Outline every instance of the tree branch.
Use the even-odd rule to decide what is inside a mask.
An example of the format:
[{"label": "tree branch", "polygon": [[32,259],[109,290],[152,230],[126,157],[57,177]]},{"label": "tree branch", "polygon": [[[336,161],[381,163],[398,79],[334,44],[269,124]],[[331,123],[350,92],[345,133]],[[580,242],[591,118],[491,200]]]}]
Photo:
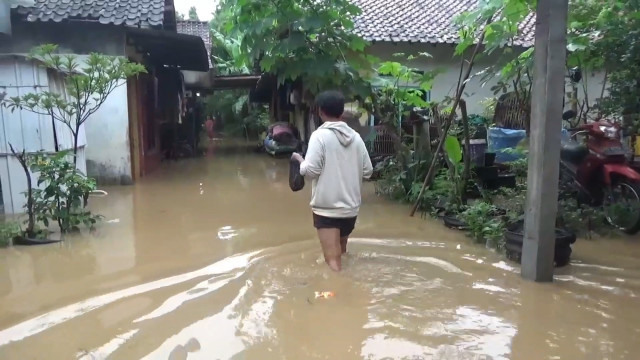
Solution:
[{"label": "tree branch", "polygon": [[[469,78],[470,78],[475,59],[484,41],[486,32],[483,31],[476,45],[470,58],[468,67],[464,77],[464,81],[460,82],[457,92],[452,111],[448,119],[443,132],[440,136],[439,142],[434,155],[434,159],[431,164],[415,203],[410,213],[410,217],[414,216],[425,190],[426,190],[430,183],[435,171],[435,166],[437,162],[435,160],[442,150],[445,138],[453,122],[456,111]],[[488,25],[491,21],[490,17],[485,24]]]}]

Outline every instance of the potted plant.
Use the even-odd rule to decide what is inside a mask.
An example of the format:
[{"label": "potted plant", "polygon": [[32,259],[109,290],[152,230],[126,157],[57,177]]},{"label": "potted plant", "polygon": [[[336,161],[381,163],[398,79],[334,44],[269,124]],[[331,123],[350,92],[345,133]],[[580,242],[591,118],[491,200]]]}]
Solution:
[{"label": "potted plant", "polygon": [[[520,262],[521,258],[524,238],[524,218],[526,198],[526,184],[521,182],[514,188],[507,188],[501,189],[500,193],[503,200],[501,205],[505,208],[506,212],[505,218],[506,222],[504,233],[504,238],[506,254],[507,258],[513,261]],[[564,228],[556,227],[555,248],[554,262],[557,267],[566,266],[569,262],[572,251],[571,246],[576,240],[576,234]]]},{"label": "potted plant", "polygon": [[449,181],[451,184],[451,191],[449,195],[447,208],[443,218],[445,225],[450,228],[463,230],[467,228],[467,224],[457,216],[464,211],[466,204],[466,196],[468,185],[468,178],[465,173],[465,167],[463,163],[462,148],[458,139],[454,136],[448,135],[445,139],[443,147],[445,158],[448,168]]},{"label": "potted plant", "polygon": [[[40,152],[33,154],[27,154],[25,150],[18,152],[9,144],[11,150],[23,169],[27,180],[26,203],[24,207],[26,211],[25,229],[12,240],[15,245],[36,245],[56,243],[63,239],[52,239],[49,227],[52,223],[57,223],[61,234],[77,231],[83,226],[92,228],[101,217],[91,214],[85,207],[87,194],[95,190],[95,181],[86,177],[75,169],[73,162],[68,160],[72,150],[58,152],[51,155]],[[31,173],[37,174],[37,183],[34,187]]]},{"label": "potted plant", "polygon": [[36,227],[36,222],[39,212],[38,210],[42,211],[42,204],[36,204],[34,196],[34,192],[31,175],[29,169],[30,157],[23,148],[22,152],[17,152],[11,144],[9,144],[10,150],[20,164],[25,174],[27,185],[27,190],[25,193],[26,201],[25,208],[27,216],[27,220],[25,222],[26,228],[13,237],[13,244],[18,245],[34,245],[55,243],[61,240],[55,240],[47,239],[48,231],[45,229],[40,229]]},{"label": "potted plant", "polygon": [[504,246],[504,241],[503,239],[505,227],[505,223],[502,217],[502,212],[495,206],[489,202],[481,201],[477,201],[469,206],[460,216],[463,221],[467,224],[467,230],[472,238],[476,243],[484,244],[488,248],[494,248],[500,251]]}]

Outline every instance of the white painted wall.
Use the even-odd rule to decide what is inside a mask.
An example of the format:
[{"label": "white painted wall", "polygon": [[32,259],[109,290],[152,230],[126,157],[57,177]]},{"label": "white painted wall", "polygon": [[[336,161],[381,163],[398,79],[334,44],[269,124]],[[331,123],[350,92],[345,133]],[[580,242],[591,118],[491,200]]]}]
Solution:
[{"label": "white painted wall", "polygon": [[[9,109],[0,107],[0,180],[2,188],[2,195],[5,213],[9,214],[22,212],[23,207],[26,202],[23,194],[27,189],[27,181],[23,170],[18,162],[11,153],[9,144],[13,145],[14,149],[19,152],[24,149],[28,152],[46,151],[51,152],[55,151],[53,131],[53,125],[49,117],[35,114],[25,110],[18,110],[12,113]],[[0,56],[0,93],[7,92],[7,97],[20,96],[29,93],[45,91],[57,91],[61,92],[64,88],[58,76],[49,72],[32,62],[27,60],[22,56]],[[73,145],[73,137],[71,132],[63,123],[55,123],[60,150],[71,149]],[[79,137],[78,169],[86,174],[85,152],[86,140],[84,130],[82,127]]]},{"label": "white painted wall", "polygon": [[[47,43],[58,44],[60,53],[71,54],[86,54],[77,56],[81,59],[90,53],[96,52],[112,56],[125,56],[126,41],[125,27],[118,27],[106,26],[98,23],[84,22],[59,23],[51,22],[31,22],[15,21],[13,29],[13,35],[0,41],[0,54],[26,54],[35,46]],[[87,169],[88,175],[97,179],[99,183],[131,184],[131,163],[130,159],[127,90],[124,84],[114,92],[100,110],[90,118],[86,124],[86,143],[91,144],[87,148]]]},{"label": "white painted wall", "polygon": [[[374,43],[367,50],[369,54],[379,57],[382,61],[397,61],[425,71],[442,70],[441,74],[436,78],[431,91],[431,100],[436,101],[441,101],[448,96],[454,97],[460,72],[460,58],[454,56],[454,46],[446,44],[431,45],[427,44],[414,44],[402,43],[398,44],[388,43]],[[493,79],[483,86],[480,80],[481,76],[475,76],[467,84],[464,96],[466,101],[469,114],[483,113],[483,106],[479,103],[487,98],[494,97],[491,87],[497,83],[497,79]],[[596,98],[600,96],[604,74],[584,74],[588,85],[589,102],[594,103]],[[472,75],[493,64],[498,60],[497,56],[491,57],[483,56],[478,58]],[[419,57],[410,61],[406,61],[406,57],[394,57],[393,54],[402,53],[415,56],[420,52],[428,52],[432,58]],[[566,91],[571,91],[569,86]],[[582,97],[582,90],[580,96]]]},{"label": "white painted wall", "polygon": [[122,82],[124,84],[115,89],[98,111],[85,122],[86,135],[88,145],[86,150],[88,175],[97,179],[99,184],[106,184],[129,185],[133,183],[132,179],[131,158],[129,132],[128,100],[126,83]]}]

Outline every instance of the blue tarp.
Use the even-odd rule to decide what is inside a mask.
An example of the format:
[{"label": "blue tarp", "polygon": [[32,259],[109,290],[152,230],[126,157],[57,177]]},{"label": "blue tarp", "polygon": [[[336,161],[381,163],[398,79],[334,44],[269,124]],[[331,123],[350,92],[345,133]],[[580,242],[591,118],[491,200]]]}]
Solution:
[{"label": "blue tarp", "polygon": [[522,158],[523,155],[515,153],[512,151],[506,151],[504,150],[516,148],[519,142],[526,138],[526,130],[518,130],[490,127],[488,130],[488,146],[489,152],[496,152],[496,163],[503,163],[517,160]]}]

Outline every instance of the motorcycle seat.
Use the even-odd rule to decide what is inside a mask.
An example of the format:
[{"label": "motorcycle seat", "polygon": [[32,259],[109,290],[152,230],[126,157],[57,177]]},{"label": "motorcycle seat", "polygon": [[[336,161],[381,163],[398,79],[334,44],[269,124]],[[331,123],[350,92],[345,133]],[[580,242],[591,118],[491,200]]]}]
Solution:
[{"label": "motorcycle seat", "polygon": [[563,142],[561,145],[561,160],[571,163],[580,163],[589,153],[588,148],[583,144],[576,142]]}]

